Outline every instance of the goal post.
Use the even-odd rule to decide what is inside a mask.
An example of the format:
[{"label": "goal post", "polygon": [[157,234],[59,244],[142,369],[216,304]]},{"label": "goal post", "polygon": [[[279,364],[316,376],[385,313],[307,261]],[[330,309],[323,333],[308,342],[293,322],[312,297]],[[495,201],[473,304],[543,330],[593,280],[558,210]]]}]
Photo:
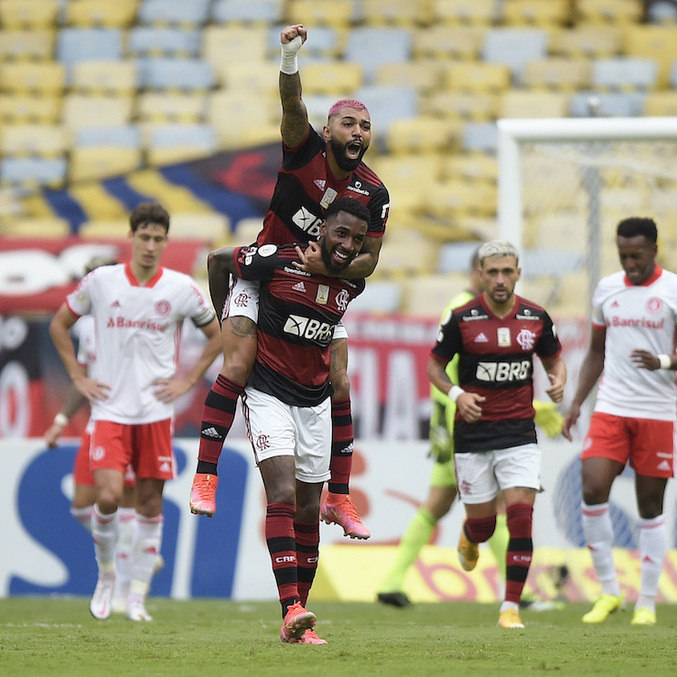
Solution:
[{"label": "goal post", "polygon": [[[498,184],[498,214],[499,236],[513,242],[527,258],[524,265],[526,275],[535,274],[525,265],[530,261],[542,272],[560,276],[577,268],[585,273],[588,296],[600,277],[618,268],[613,245],[613,235],[618,220],[628,216],[649,216],[656,219],[659,230],[660,256],[665,263],[672,264],[670,251],[677,242],[677,117],[615,118],[592,117],[551,119],[500,119],[497,124]],[[555,302],[561,301],[567,290],[558,284]]]}]

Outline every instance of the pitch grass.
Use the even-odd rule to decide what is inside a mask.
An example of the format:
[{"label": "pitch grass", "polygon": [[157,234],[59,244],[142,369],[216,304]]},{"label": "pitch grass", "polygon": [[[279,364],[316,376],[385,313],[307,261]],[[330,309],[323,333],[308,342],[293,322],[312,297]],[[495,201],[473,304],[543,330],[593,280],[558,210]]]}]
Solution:
[{"label": "pitch grass", "polygon": [[132,623],[119,616],[100,623],[88,615],[88,600],[79,598],[0,598],[0,675],[99,676],[125,675],[203,677],[234,675],[319,676],[403,675],[407,677],[453,675],[480,677],[554,673],[570,675],[674,675],[677,670],[677,605],[661,605],[658,610],[659,624],[654,627],[631,627],[631,610],[614,614],[602,626],[585,626],[580,619],[589,604],[571,604],[557,611],[522,611],[525,630],[500,630],[496,626],[498,606],[474,603],[418,604],[404,610],[376,604],[319,602],[308,606],[318,615],[317,632],[329,641],[328,646],[306,646],[282,644],[279,639],[280,615],[276,602],[246,603],[214,600],[182,601],[152,598],[147,607],[156,620],[151,623]]}]

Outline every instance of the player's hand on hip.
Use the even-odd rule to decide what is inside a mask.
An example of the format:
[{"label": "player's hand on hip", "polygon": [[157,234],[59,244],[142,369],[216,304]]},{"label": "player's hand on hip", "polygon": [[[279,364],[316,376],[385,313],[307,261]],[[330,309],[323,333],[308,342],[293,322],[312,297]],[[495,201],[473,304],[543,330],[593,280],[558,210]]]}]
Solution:
[{"label": "player's hand on hip", "polygon": [[110,390],[110,386],[102,382],[87,378],[88,377],[81,377],[73,380],[73,382],[78,391],[90,401],[103,401],[108,398]]},{"label": "player's hand on hip", "polygon": [[187,379],[178,377],[156,379],[153,384],[155,387],[154,394],[157,399],[164,403],[170,403],[190,390],[191,384]]},{"label": "player's hand on hip", "polygon": [[634,349],[630,356],[632,363],[638,368],[647,369],[653,371],[660,368],[660,359],[652,353],[648,351],[640,349]]},{"label": "player's hand on hip", "polygon": [[460,394],[456,400],[456,405],[459,412],[464,420],[469,423],[476,422],[481,418],[482,412],[481,403],[485,401],[486,398],[476,393],[469,392],[465,392]]}]

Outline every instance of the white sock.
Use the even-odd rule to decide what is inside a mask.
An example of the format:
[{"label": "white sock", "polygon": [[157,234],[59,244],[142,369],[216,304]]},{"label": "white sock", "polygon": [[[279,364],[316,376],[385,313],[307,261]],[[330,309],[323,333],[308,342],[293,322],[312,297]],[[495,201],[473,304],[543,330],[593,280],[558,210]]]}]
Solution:
[{"label": "white sock", "polygon": [[500,607],[500,613],[508,609],[514,609],[512,610],[518,611],[519,609],[519,605],[513,602],[507,601],[503,601]]},{"label": "white sock", "polygon": [[114,575],[115,569],[115,550],[117,539],[117,524],[116,513],[106,514],[102,514],[99,510],[98,506],[94,505],[92,516],[92,533],[96,558],[99,570],[99,574],[105,576]]},{"label": "white sock", "polygon": [[145,595],[150,585],[161,546],[163,523],[163,514],[150,518],[145,517],[137,513],[136,518],[137,529],[132,561],[132,581],[130,593]]},{"label": "white sock", "polygon": [[608,502],[594,505],[582,504],[582,515],[583,529],[587,546],[591,554],[595,570],[601,585],[603,594],[620,595],[620,589],[613,560],[612,546],[614,537]]},{"label": "white sock", "polygon": [[71,505],[70,511],[72,516],[90,533],[92,533],[92,516],[93,506],[87,506],[80,508],[76,508]]},{"label": "white sock", "polygon": [[640,592],[635,608],[646,608],[655,613],[655,600],[658,590],[659,577],[662,570],[663,562],[667,548],[667,534],[663,514],[654,518],[648,519],[640,518],[639,551],[641,563]]},{"label": "white sock", "polygon": [[132,555],[135,541],[136,523],[136,512],[134,508],[119,508],[117,512],[118,528],[118,539],[116,551],[116,575],[118,580],[122,583],[128,583],[132,576],[132,565],[133,559]]}]

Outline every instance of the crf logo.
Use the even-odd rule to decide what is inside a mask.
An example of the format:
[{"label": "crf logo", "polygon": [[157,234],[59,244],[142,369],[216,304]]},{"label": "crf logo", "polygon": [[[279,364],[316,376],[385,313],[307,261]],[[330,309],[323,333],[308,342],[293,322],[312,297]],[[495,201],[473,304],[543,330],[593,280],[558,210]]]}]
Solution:
[{"label": "crf logo", "polygon": [[516,336],[516,341],[524,351],[531,351],[533,348],[535,342],[536,334],[526,329],[522,329]]},{"label": "crf logo", "polygon": [[336,296],[336,304],[339,310],[345,311],[347,307],[350,300],[349,293],[345,290],[341,290]]},{"label": "crf logo", "polygon": [[520,362],[478,362],[476,370],[476,377],[478,381],[489,382],[501,382],[524,381],[529,377],[531,365],[531,360],[524,360]]},{"label": "crf logo", "polygon": [[314,239],[318,238],[320,234],[320,226],[322,222],[322,219],[317,217],[302,206],[293,216],[292,219],[293,223],[308,234],[308,236]]},{"label": "crf logo", "polygon": [[284,331],[289,334],[325,345],[329,343],[332,337],[333,331],[332,325],[318,320],[296,315],[289,315],[284,326]]},{"label": "crf logo", "polygon": [[291,555],[283,555],[285,556],[281,556],[275,557],[275,563],[279,564],[286,563],[293,563],[297,562],[295,556]]},{"label": "crf logo", "polygon": [[257,437],[256,444],[256,448],[259,450],[265,450],[270,448],[270,443],[269,436],[262,434]]},{"label": "crf logo", "polygon": [[234,298],[233,302],[236,307],[244,307],[248,306],[250,298],[249,294],[241,292]]}]

